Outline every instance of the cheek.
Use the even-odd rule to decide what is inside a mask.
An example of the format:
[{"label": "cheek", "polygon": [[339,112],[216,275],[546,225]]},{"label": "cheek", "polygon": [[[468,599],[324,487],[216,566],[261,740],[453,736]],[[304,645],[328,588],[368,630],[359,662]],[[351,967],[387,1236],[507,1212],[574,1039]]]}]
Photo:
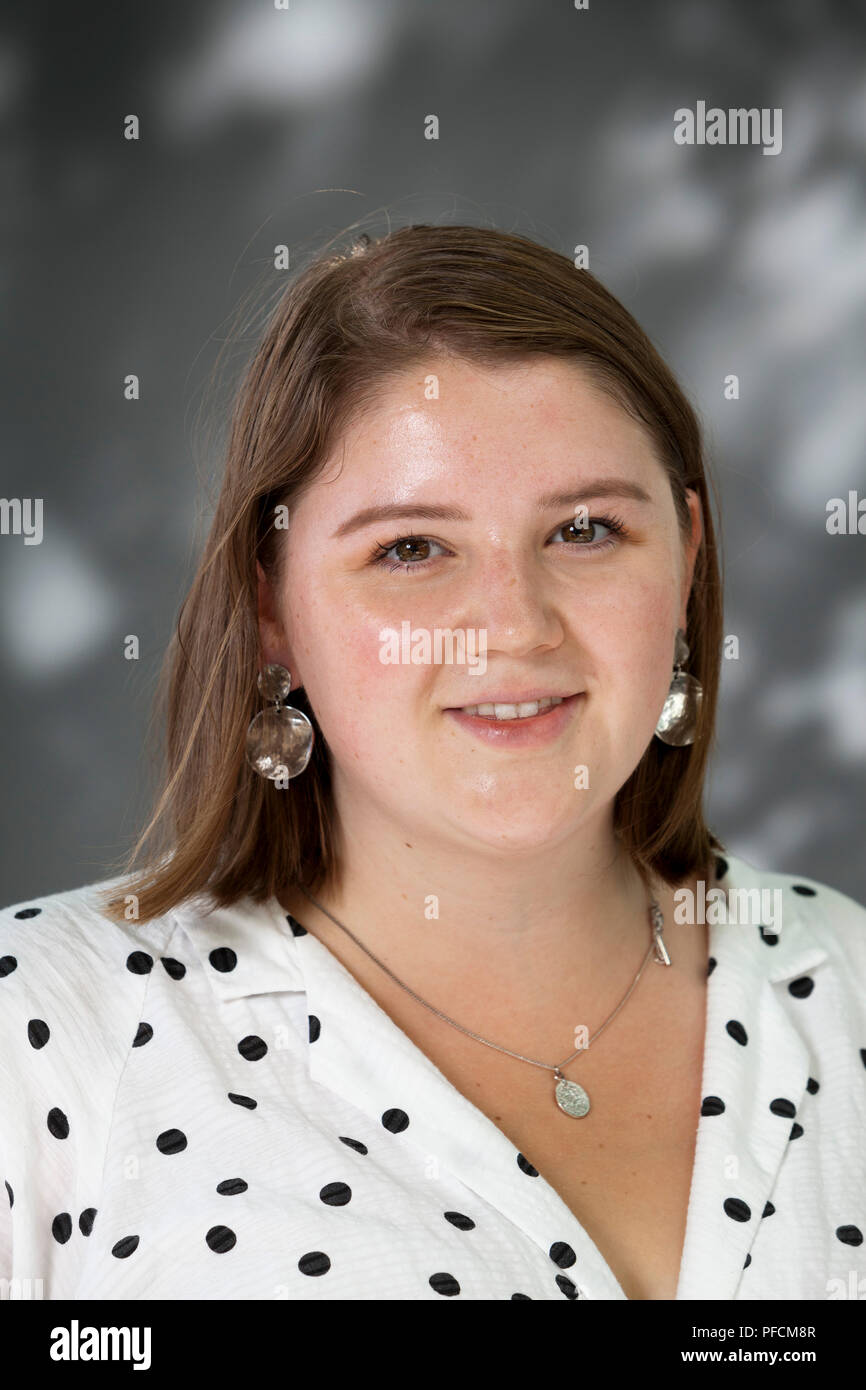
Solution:
[{"label": "cheek", "polygon": [[678,599],[673,583],[660,580],[630,586],[617,594],[615,600],[597,609],[593,615],[595,657],[599,671],[605,672],[604,682],[610,691],[621,691],[622,703],[635,711],[649,715],[664,703],[673,670],[674,637],[678,615]]},{"label": "cheek", "polygon": [[406,741],[403,731],[413,707],[411,698],[425,678],[425,668],[409,664],[386,664],[379,658],[384,646],[379,636],[384,625],[396,626],[399,633],[399,619],[384,623],[380,615],[350,610],[333,599],[295,604],[293,615],[293,647],[302,659],[306,692],[323,733],[336,756],[357,758],[376,749],[386,750],[391,761]]}]

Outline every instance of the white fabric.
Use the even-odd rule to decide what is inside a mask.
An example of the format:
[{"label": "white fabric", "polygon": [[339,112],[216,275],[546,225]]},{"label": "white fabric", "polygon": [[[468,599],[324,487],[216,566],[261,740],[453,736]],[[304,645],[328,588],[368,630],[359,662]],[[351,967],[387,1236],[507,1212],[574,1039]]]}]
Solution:
[{"label": "white fabric", "polygon": [[[0,913],[0,1164],[13,1204],[0,1193],[0,1297],[26,1297],[28,1279],[49,1299],[624,1299],[620,1285],[570,1209],[496,1126],[455,1089],[325,948],[271,900],[202,913],[202,897],[150,923],[115,925],[94,909],[91,894],[108,881],[11,906]],[[719,861],[720,887],[783,889],[783,927],[774,945],[756,925],[711,924],[706,1046],[695,1164],[678,1299],[824,1299],[866,1294],[866,908],[823,883],[757,870],[737,855]]]}]

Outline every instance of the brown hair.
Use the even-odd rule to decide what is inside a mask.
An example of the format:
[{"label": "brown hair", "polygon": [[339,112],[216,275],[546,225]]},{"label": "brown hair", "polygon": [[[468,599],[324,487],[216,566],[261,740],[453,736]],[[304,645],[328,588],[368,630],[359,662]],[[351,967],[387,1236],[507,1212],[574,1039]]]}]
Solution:
[{"label": "brown hair", "polygon": [[277,577],[285,536],[274,526],[275,506],[290,505],[321,469],[349,419],[371,402],[384,382],[433,354],[448,354],[486,365],[548,354],[577,361],[594,383],[645,427],[667,472],[683,538],[690,534],[686,487],[700,495],[704,531],[688,606],[689,671],[702,683],[703,697],[694,744],[677,748],[653,739],[614,801],[614,828],[644,878],[649,869],[671,886],[708,869],[713,848],[724,848],[705,824],[702,803],[704,778],[715,719],[722,641],[722,592],[698,417],[638,322],[588,270],[576,268],[566,256],[518,235],[471,225],[409,225],[373,242],[366,235],[336,255],[320,255],[289,285],[276,305],[238,393],[231,422],[224,479],[206,546],[167,653],[160,690],[166,702],[165,772],[155,811],[125,864],[130,875],[145,846],[163,838],[131,881],[114,889],[104,910],[117,921],[124,917],[124,894],[136,894],[140,921],[160,915],[194,894],[207,893],[221,906],[248,894],[259,901],[300,882],[312,892],[339,884],[341,858],[327,747],[302,687],[290,699],[312,720],[317,738],[308,769],[281,792],[245,762],[245,729],[262,704],[255,682],[261,659],[257,614],[257,559],[271,578]]}]

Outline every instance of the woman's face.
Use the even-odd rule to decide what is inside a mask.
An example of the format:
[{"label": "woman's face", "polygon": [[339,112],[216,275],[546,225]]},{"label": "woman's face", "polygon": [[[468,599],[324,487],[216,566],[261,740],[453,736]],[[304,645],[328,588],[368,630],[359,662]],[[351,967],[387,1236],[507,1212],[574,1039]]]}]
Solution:
[{"label": "woman's face", "polygon": [[[489,369],[438,357],[392,381],[346,433],[323,471],[291,510],[282,583],[276,595],[261,585],[261,626],[264,656],[290,667],[294,684],[303,684],[331,753],[338,810],[391,824],[411,843],[427,839],[519,851],[557,843],[585,827],[609,825],[614,795],[636,767],[650,740],[670,683],[676,628],[685,625],[686,605],[700,533],[700,500],[689,492],[693,537],[684,547],[667,478],[642,428],[590,383],[577,365],[546,357]],[[547,694],[575,698],[529,721],[491,722],[455,713],[456,708]],[[460,630],[469,642],[461,665]],[[622,492],[641,489],[646,500]]]}]

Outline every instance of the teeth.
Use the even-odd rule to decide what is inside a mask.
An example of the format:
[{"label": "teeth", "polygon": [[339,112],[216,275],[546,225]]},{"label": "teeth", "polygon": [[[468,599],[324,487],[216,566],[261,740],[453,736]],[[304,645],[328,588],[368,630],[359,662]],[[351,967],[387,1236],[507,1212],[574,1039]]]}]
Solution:
[{"label": "teeth", "polygon": [[509,720],[532,717],[538,714],[541,710],[563,702],[563,697],[544,697],[539,700],[523,702],[518,704],[496,703],[485,703],[473,706],[462,707],[463,713],[500,720]]}]

